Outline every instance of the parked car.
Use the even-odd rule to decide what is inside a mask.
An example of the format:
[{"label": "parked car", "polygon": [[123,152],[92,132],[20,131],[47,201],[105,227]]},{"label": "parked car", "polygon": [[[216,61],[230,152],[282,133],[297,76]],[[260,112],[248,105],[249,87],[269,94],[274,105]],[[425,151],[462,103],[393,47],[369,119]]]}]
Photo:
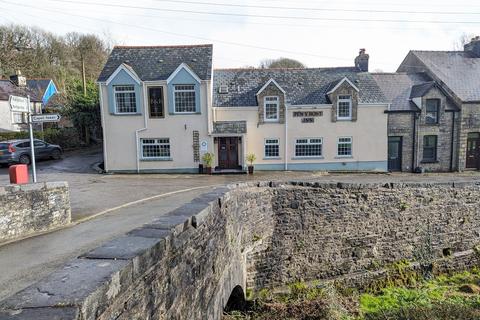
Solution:
[{"label": "parked car", "polygon": [[[12,140],[0,142],[0,165],[9,165],[17,163],[30,165],[31,161],[30,139],[22,139],[20,140]],[[61,159],[63,152],[61,147],[57,145],[47,143],[41,140],[36,139],[34,140],[35,154],[35,159]]]}]

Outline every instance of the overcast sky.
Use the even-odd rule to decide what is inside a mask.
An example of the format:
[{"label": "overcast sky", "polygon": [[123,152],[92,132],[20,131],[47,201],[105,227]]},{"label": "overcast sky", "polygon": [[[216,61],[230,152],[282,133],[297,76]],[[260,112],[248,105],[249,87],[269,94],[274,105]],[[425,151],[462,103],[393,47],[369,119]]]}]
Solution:
[{"label": "overcast sky", "polygon": [[215,68],[257,66],[261,60],[283,56],[299,60],[309,67],[351,66],[359,48],[366,48],[370,56],[370,70],[395,71],[410,49],[435,50],[453,50],[455,41],[464,34],[480,36],[480,2],[473,0],[446,1],[442,0],[335,0],[157,0],[133,1],[121,0],[0,0],[0,24],[17,23],[40,27],[58,34],[74,31],[98,34],[103,37],[107,36],[114,44],[129,45],[158,45],[214,43],[214,64]]}]

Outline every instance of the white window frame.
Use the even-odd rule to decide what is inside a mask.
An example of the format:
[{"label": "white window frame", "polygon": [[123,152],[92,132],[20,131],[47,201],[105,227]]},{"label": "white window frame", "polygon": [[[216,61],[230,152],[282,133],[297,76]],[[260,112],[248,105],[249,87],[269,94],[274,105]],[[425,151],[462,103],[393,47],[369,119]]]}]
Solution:
[{"label": "white window frame", "polygon": [[[113,95],[114,95],[113,99],[115,114],[121,115],[125,115],[138,114],[137,96],[136,95],[135,89],[135,85],[127,84],[123,85],[114,85],[113,88]],[[132,93],[134,94],[135,102],[135,112],[120,112],[118,111],[117,98],[117,87],[132,87],[133,89],[134,90],[122,91],[118,91],[118,93]]]},{"label": "white window frame", "polygon": [[[276,138],[265,138],[264,143],[264,158],[267,159],[279,159],[280,157],[280,139]],[[276,156],[267,156],[266,151],[266,146],[268,145],[276,145],[278,148],[278,155]],[[270,140],[271,141],[275,140],[277,142],[275,143],[267,142]]]},{"label": "white window frame", "polygon": [[[296,138],[295,141],[294,150],[295,154],[295,158],[322,158],[323,156],[323,138],[321,137],[316,137],[312,138]],[[297,146],[300,145],[317,145],[320,144],[321,148],[321,152],[320,155],[297,155]],[[320,143],[312,143],[311,141],[314,140],[320,140]],[[297,142],[300,140],[307,140],[307,142],[305,143],[301,143]]]},{"label": "white window frame", "polygon": [[[352,96],[350,95],[339,95],[337,101],[337,120],[352,120]],[[339,109],[340,111],[340,103],[346,103],[344,102],[348,102],[349,106],[349,116],[345,117],[340,116]],[[348,97],[348,99],[346,98],[341,98],[344,97]]]},{"label": "white window frame", "polygon": [[[279,122],[280,100],[279,96],[265,96],[264,99],[264,121],[267,122]],[[267,114],[266,109],[267,104],[276,104],[276,118],[274,119],[267,119]],[[266,101],[269,99],[275,99],[275,101]]]},{"label": "white window frame", "polygon": [[[164,137],[162,138],[140,138],[140,158],[143,160],[170,160],[172,159],[171,154],[172,156],[171,145],[171,139],[169,138]],[[155,156],[146,156],[145,157],[143,147],[146,145],[168,145],[169,147],[169,155],[167,156],[153,157]],[[155,143],[144,143],[145,140],[155,140]],[[161,140],[168,140],[168,143],[162,142],[158,142]]]},{"label": "white window frame", "polygon": [[[173,106],[174,114],[193,114],[197,113],[197,95],[196,88],[195,84],[173,84]],[[176,97],[176,92],[193,92],[195,96],[194,95],[194,100],[195,104],[194,107],[194,111],[177,111],[176,104],[176,100],[175,95]],[[177,90],[176,86],[192,86],[194,90]]]},{"label": "white window frame", "polygon": [[[353,137],[349,136],[343,136],[337,138],[337,143],[336,150],[337,148],[336,154],[337,152],[337,157],[342,158],[352,158],[353,156]],[[350,139],[350,155],[340,155],[339,152],[339,145],[341,144],[340,140],[342,139]],[[347,142],[342,142],[342,144],[345,144]]]},{"label": "white window frame", "polygon": [[[21,112],[12,112],[12,124],[23,124],[25,123],[24,118],[24,114]],[[20,118],[20,122],[17,121],[16,116],[19,116]]]}]

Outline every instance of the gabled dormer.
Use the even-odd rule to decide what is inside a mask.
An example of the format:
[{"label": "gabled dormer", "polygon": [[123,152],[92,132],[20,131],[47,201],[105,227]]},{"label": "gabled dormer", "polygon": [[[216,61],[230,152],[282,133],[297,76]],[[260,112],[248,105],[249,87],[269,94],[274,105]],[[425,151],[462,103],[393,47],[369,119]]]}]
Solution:
[{"label": "gabled dormer", "polygon": [[333,88],[327,92],[327,95],[332,104],[332,108],[331,117],[332,122],[341,121],[356,121],[358,112],[359,90],[357,86],[349,79],[345,77],[333,85],[332,83]]},{"label": "gabled dormer", "polygon": [[431,125],[437,125],[441,123],[446,110],[459,110],[454,104],[450,98],[449,100],[447,93],[434,81],[430,81],[412,86],[410,95],[410,99],[421,112],[420,116],[422,124]]},{"label": "gabled dormer", "polygon": [[105,83],[108,89],[108,99],[109,113],[116,115],[129,115],[142,114],[142,104],[143,104],[141,80],[140,78],[132,67],[126,63],[121,63],[116,69],[108,78]]},{"label": "gabled dormer", "polygon": [[275,123],[285,123],[286,106],[285,108],[286,93],[284,89],[272,78],[266,82],[263,86],[256,94],[258,106],[258,124]]},{"label": "gabled dormer", "polygon": [[200,96],[200,88],[201,80],[198,76],[186,63],[182,63],[177,68],[167,79],[168,93],[168,111],[170,115],[183,114],[196,114],[201,113]]}]

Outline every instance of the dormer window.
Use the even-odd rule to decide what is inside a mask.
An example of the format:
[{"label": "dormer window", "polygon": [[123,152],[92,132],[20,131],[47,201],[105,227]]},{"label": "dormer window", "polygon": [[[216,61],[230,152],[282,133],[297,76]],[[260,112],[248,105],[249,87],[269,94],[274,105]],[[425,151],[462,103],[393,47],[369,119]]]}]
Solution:
[{"label": "dormer window", "polygon": [[118,114],[130,114],[137,113],[136,99],[135,90],[133,85],[121,85],[117,86],[114,86],[115,104],[115,112]]},{"label": "dormer window", "polygon": [[438,124],[439,120],[440,100],[438,99],[427,99],[426,102],[426,112],[425,123],[428,124]]},{"label": "dormer window", "polygon": [[265,122],[275,122],[279,121],[279,97],[277,96],[266,96],[264,99],[264,116]]},{"label": "dormer window", "polygon": [[337,107],[337,120],[352,120],[352,97],[349,95],[340,95],[338,96]]},{"label": "dormer window", "polygon": [[196,113],[196,98],[195,85],[174,85],[174,99],[175,113]]}]

